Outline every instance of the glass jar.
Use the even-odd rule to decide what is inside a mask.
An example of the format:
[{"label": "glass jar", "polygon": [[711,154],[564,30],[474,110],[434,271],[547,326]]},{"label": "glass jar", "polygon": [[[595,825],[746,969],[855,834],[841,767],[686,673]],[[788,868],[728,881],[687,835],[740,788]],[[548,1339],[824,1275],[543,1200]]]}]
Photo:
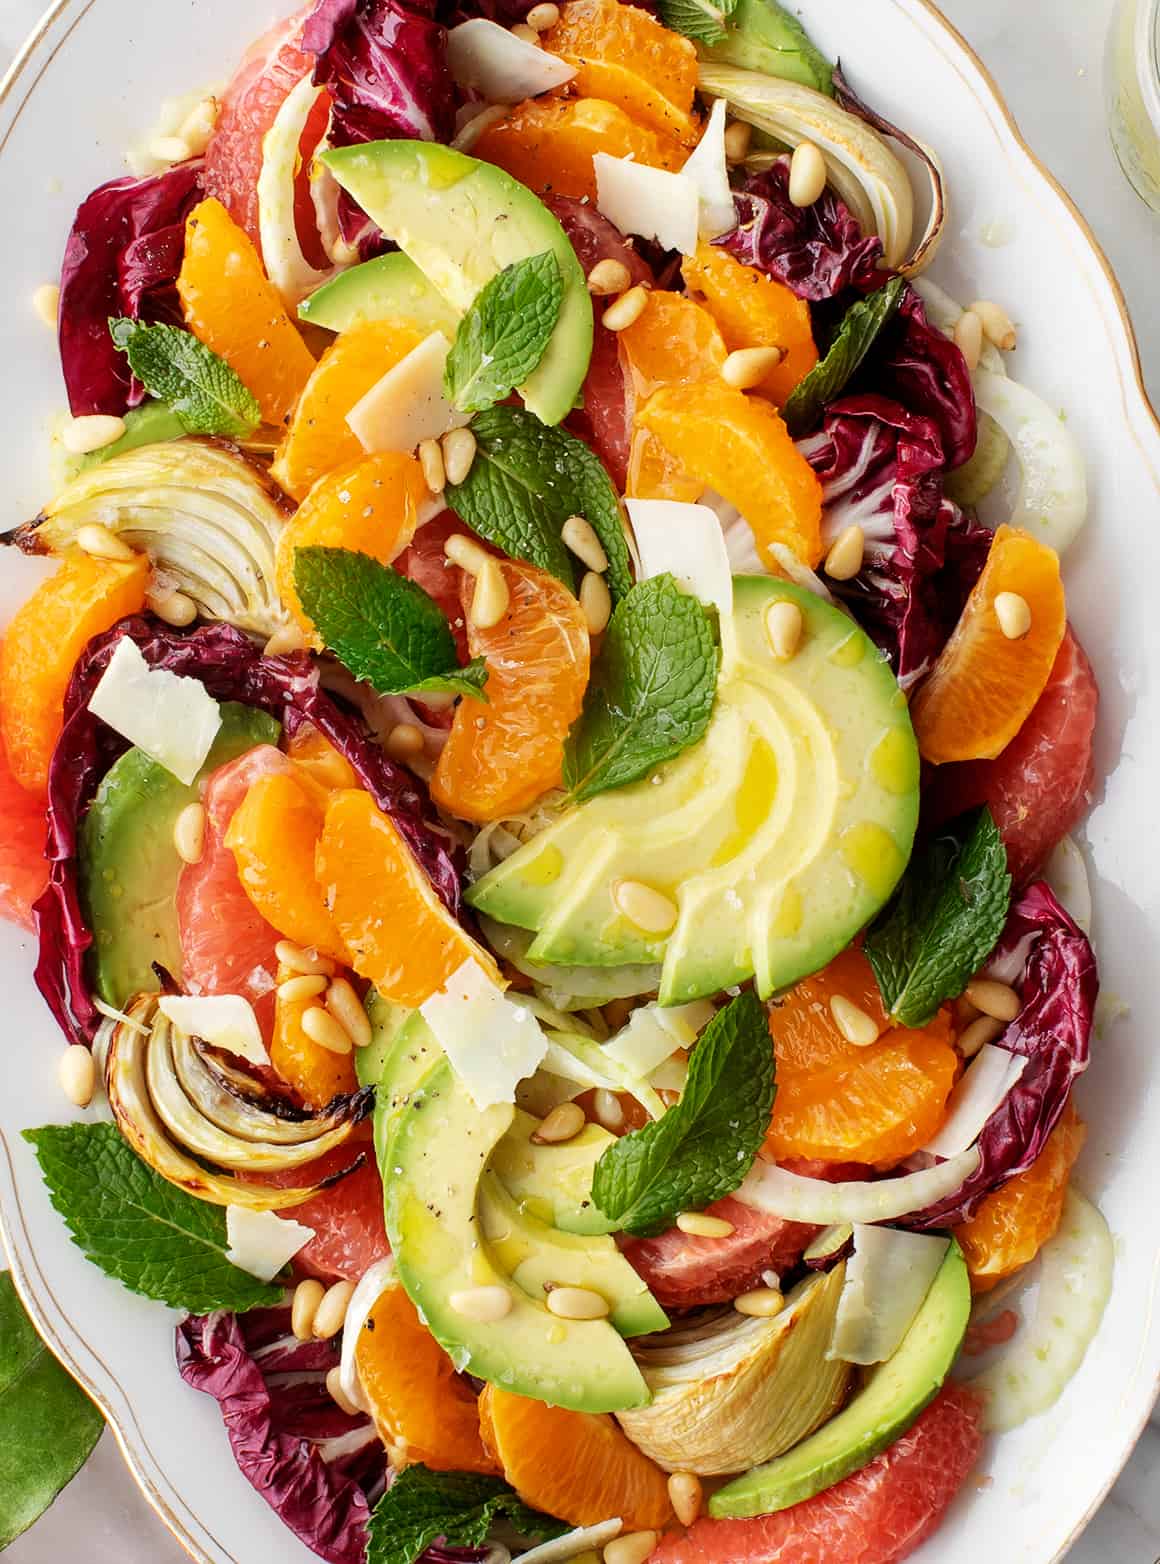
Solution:
[{"label": "glass jar", "polygon": [[1108,42],[1105,69],[1109,119],[1113,144],[1122,168],[1137,192],[1155,211],[1160,212],[1160,0],[1117,0]]}]

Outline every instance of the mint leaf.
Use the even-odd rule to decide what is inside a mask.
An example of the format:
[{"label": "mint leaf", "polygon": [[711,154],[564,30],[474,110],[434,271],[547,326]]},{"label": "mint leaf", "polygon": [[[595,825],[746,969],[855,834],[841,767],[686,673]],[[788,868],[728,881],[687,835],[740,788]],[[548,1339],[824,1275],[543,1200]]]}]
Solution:
[{"label": "mint leaf", "polygon": [[480,657],[463,669],[458,666],[455,641],[443,612],[421,587],[368,555],[331,547],[304,547],[295,551],[293,580],[304,608],[327,646],[357,679],[369,683],[380,695],[437,690],[486,700],[482,692],[487,676],[486,664]]},{"label": "mint leaf", "polygon": [[851,379],[898,308],[907,285],[904,278],[894,277],[883,287],[852,306],[843,318],[837,334],[826,355],[797,386],[785,404],[782,415],[795,440],[809,433],[818,422],[826,406],[838,396]]},{"label": "mint leaf", "polygon": [[527,1507],[501,1478],[458,1472],[435,1472],[416,1464],[399,1472],[376,1506],[370,1521],[366,1564],[415,1564],[430,1545],[443,1538],[447,1547],[477,1547],[486,1542],[490,1527],[502,1515],[523,1535],[547,1539],[562,1535],[569,1527]]},{"label": "mint leaf", "polygon": [[1006,921],[1012,884],[1003,841],[987,807],[954,823],[913,859],[891,901],[872,926],[864,944],[888,1013],[903,1026],[920,1027],[930,1022],[943,1001],[959,995],[996,945]]},{"label": "mint leaf", "polygon": [[499,405],[477,416],[471,426],[477,442],[477,455],[463,484],[446,487],[446,502],[474,531],[514,557],[528,560],[575,589],[575,564],[560,535],[564,524],[573,515],[585,516],[598,535],[609,560],[607,579],[614,601],[624,596],[632,586],[631,566],[618,497],[601,462],[583,442],[561,428],[546,426],[524,409]]},{"label": "mint leaf", "polygon": [[645,1237],[667,1229],[681,1211],[698,1210],[732,1193],[743,1182],[768,1131],[776,1091],[774,1051],[765,1008],[752,992],[745,992],[712,1019],[692,1052],[684,1095],[661,1118],[619,1139],[602,1154],[593,1173],[592,1196],[597,1206],[626,1231]]},{"label": "mint leaf", "polygon": [[100,1412],[54,1358],[37,1335],[20,1302],[9,1274],[0,1270],[0,1552],[37,1520],[85,1463],[105,1427]]},{"label": "mint leaf", "polygon": [[259,404],[229,364],[185,329],[165,324],[148,325],[126,318],[110,319],[110,329],[115,346],[126,354],[131,370],[153,396],[166,403],[182,422],[186,433],[245,438],[262,423]]},{"label": "mint leaf", "polygon": [[444,394],[463,412],[476,412],[488,409],[505,398],[532,373],[542,358],[559,316],[564,294],[563,278],[557,258],[550,250],[508,265],[483,288],[460,323],[444,369]]},{"label": "mint leaf", "polygon": [[661,19],[668,28],[694,40],[707,44],[716,44],[725,38],[726,22],[737,8],[738,0],[659,0],[659,11]]},{"label": "mint leaf", "polygon": [[165,1180],[140,1160],[112,1123],[76,1123],[23,1131],[24,1138],[34,1147],[51,1200],[88,1260],[131,1290],[197,1315],[221,1309],[239,1311],[280,1302],[283,1290],[260,1282],[225,1259],[227,1246],[225,1210],[193,1197]]},{"label": "mint leaf", "polygon": [[564,781],[576,802],[631,782],[700,740],[708,725],[715,700],[719,661],[710,616],[696,599],[681,592],[670,574],[662,574],[635,586],[614,611],[591,676],[582,711],[565,744]]}]

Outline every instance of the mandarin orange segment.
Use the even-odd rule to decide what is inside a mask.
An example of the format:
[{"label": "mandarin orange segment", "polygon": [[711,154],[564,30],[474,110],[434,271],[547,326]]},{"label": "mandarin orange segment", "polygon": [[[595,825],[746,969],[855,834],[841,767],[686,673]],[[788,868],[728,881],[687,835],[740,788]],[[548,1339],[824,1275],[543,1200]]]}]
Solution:
[{"label": "mandarin orange segment", "polygon": [[242,889],[256,910],[280,935],[304,947],[313,948],[344,963],[348,960],[346,948],[328,911],[314,875],[315,852],[323,824],[323,810],[307,788],[289,771],[268,773],[255,781],[231,819],[224,841],[234,856]]},{"label": "mandarin orange segment", "polygon": [[104,561],[79,552],[67,556],[54,575],[42,582],[11,618],[0,652],[0,727],[11,773],[23,788],[40,796],[46,792],[50,760],[61,731],[65,693],[75,665],[88,641],[144,607],[150,563],[144,554],[127,563]]},{"label": "mandarin orange segment", "polygon": [[306,383],[271,467],[271,474],[285,492],[301,502],[318,479],[363,456],[363,448],[346,421],[347,413],[392,369],[424,340],[422,332],[401,321],[366,321],[341,333],[319,360]]},{"label": "mandarin orange segment", "polygon": [[184,257],[177,284],[187,327],[230,365],[257,400],[266,424],[280,425],[288,417],[316,364],[267,275],[252,241],[219,201],[210,197],[195,207],[187,220]]},{"label": "mandarin orange segment", "polygon": [[720,247],[702,243],[694,256],[684,258],[681,271],[689,289],[703,298],[704,304],[717,323],[728,351],[756,347],[780,347],[786,356],[757,389],[780,407],[818,362],[808,302],[799,299],[787,285],[743,263]]},{"label": "mandarin orange segment", "polygon": [[308,722],[298,727],[285,743],[286,752],[293,763],[297,779],[308,789],[324,809],[330,794],[334,790],[355,788],[360,785],[357,776],[349,762],[330,742],[321,731]]},{"label": "mandarin orange segment", "polygon": [[1071,1100],[1034,1164],[983,1200],[974,1217],[954,1230],[966,1258],[973,1292],[984,1293],[1029,1263],[1059,1228],[1071,1172],[1086,1140],[1086,1128]]},{"label": "mandarin orange segment", "polygon": [[625,1532],[662,1529],[673,1521],[666,1473],[635,1447],[611,1416],[565,1410],[507,1392],[489,1383],[480,1397],[480,1417],[484,1443],[499,1461],[506,1479],[527,1505],[577,1526],[593,1525],[613,1514],[622,1518]]},{"label": "mandarin orange segment", "polygon": [[[923,759],[935,763],[996,758],[1016,736],[1044,690],[1067,628],[1065,596],[1057,553],[1024,531],[1004,525],[996,531],[984,570],[971,593],[956,628],[911,704],[911,715]],[[1009,639],[1000,621],[1004,593],[1019,599],[1030,611],[1030,629],[1018,639]]]},{"label": "mandarin orange segment", "polygon": [[626,484],[626,495],[631,498],[672,500],[687,503],[695,503],[704,492],[705,485],[687,474],[681,465],[656,436],[643,429],[633,431]]},{"label": "mandarin orange segment", "polygon": [[487,661],[486,703],[469,700],[460,702],[431,783],[431,795],[439,806],[461,819],[484,822],[516,814],[562,781],[564,739],[581,710],[589,675],[590,651],[586,622],[576,598],[555,578],[523,561],[502,561],[501,566],[509,593],[509,609],[493,628],[482,629],[468,621],[469,650]]},{"label": "mandarin orange segment", "polygon": [[419,1463],[433,1470],[499,1474],[499,1465],[484,1447],[477,1398],[469,1382],[455,1370],[450,1358],[428,1332],[401,1286],[389,1286],[375,1304],[359,1336],[356,1351],[357,1372],[378,1431],[396,1469]]},{"label": "mandarin orange segment", "polygon": [[689,475],[731,502],[749,522],[764,555],[774,543],[787,546],[804,563],[813,568],[821,559],[822,488],[817,476],[795,445],[776,408],[762,397],[737,391],[721,382],[703,381],[691,384],[666,387],[654,393],[636,413],[636,425],[657,436]]},{"label": "mandarin orange segment", "polygon": [[718,379],[728,351],[721,332],[710,311],[683,295],[665,290],[650,291],[642,315],[618,334],[619,353],[638,405],[643,404],[656,390],[665,387]]},{"label": "mandarin orange segment", "polygon": [[320,1003],[320,999],[288,1000],[278,996],[275,1002],[274,1025],[270,1048],[270,1059],[275,1070],[299,1095],[310,1108],[318,1110],[325,1107],[336,1095],[354,1093],[358,1085],[352,1054],[338,1054],[317,1043],[302,1030],[302,1017],[307,1009]]},{"label": "mandarin orange segment", "polygon": [[375,983],[384,997],[417,1009],[468,959],[474,959],[497,984],[502,980],[492,957],[457,924],[443,906],[392,821],[376,805],[365,791],[351,790],[334,793],[326,810],[325,823],[316,854],[315,873],[356,972]]},{"label": "mandarin orange segment", "polygon": [[559,23],[542,35],[543,48],[573,65],[577,73],[568,87],[579,96],[603,99],[617,105],[638,121],[691,147],[699,137],[699,124],[692,111],[697,81],[697,54],[691,41],[663,26],[645,10],[613,0],[572,0],[562,7]]},{"label": "mandarin orange segment", "polygon": [[686,153],[677,141],[637,123],[616,105],[596,98],[569,99],[547,98],[524,101],[484,132],[472,147],[473,156],[501,167],[540,196],[559,195],[595,202],[597,194],[593,157],[597,151],[617,157],[634,157],[637,162],[675,172],[684,164]]}]

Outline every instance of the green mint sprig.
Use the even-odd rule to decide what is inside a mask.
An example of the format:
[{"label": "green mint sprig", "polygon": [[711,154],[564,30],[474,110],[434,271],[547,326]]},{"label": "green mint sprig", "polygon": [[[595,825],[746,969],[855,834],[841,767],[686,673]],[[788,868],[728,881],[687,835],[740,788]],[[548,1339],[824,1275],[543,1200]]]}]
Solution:
[{"label": "green mint sprig", "polygon": [[131,369],[153,397],[166,404],[179,419],[185,433],[247,438],[263,421],[257,401],[228,363],[185,329],[165,324],[148,325],[128,318],[114,318],[108,323],[115,346],[126,354]]},{"label": "green mint sprig", "polygon": [[547,1540],[562,1535],[567,1526],[524,1505],[517,1495],[501,1478],[460,1472],[435,1472],[417,1464],[399,1472],[376,1506],[370,1521],[366,1564],[413,1564],[441,1537],[449,1547],[468,1548],[484,1545],[492,1526],[501,1516],[523,1535]]},{"label": "green mint sprig", "polygon": [[907,284],[904,278],[894,277],[881,288],[852,306],[843,318],[837,334],[827,353],[794,390],[784,406],[783,415],[790,432],[797,439],[810,432],[819,421],[827,405],[836,399],[852,378],[899,307]]},{"label": "green mint sprig", "polygon": [[462,412],[480,412],[501,402],[529,377],[542,358],[560,314],[564,293],[563,277],[555,253],[546,251],[508,265],[485,285],[460,322],[444,371],[445,396]]},{"label": "green mint sprig", "polygon": [[725,38],[726,24],[737,8],[738,0],[659,0],[659,14],[666,27],[696,41],[709,45],[718,43]]}]

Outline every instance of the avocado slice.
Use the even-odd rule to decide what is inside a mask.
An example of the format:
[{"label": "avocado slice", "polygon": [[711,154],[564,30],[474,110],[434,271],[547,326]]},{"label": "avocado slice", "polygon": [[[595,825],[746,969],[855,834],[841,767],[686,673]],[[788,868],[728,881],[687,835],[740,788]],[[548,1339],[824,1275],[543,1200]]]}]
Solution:
[{"label": "avocado slice", "polygon": [[518,1204],[538,1219],[564,1232],[586,1235],[607,1234],[617,1230],[617,1222],[603,1215],[590,1196],[595,1163],[615,1138],[608,1131],[590,1122],[574,1139],[562,1144],[537,1144],[531,1139],[540,1121],[517,1108],[510,1128],[497,1144],[488,1165]]},{"label": "avocado slice", "polygon": [[530,190],[499,168],[434,143],[394,139],[329,150],[322,158],[338,181],[411,260],[457,312],[465,312],[484,285],[508,264],[549,250],[556,255],[565,287],[558,323],[539,364],[520,392],[528,409],[546,425],[558,424],[573,410],[587,371],[593,342],[593,314],[584,271],[560,223]]},{"label": "avocado slice", "polygon": [[915,1320],[894,1355],[870,1374],[861,1390],[836,1417],[784,1455],[753,1470],[716,1492],[708,1504],[713,1517],[743,1518],[780,1511],[822,1492],[866,1465],[905,1433],[942,1387],[966,1332],[971,1304],[969,1277],[961,1250],[954,1240]]},{"label": "avocado slice", "polygon": [[392,1051],[396,1038],[413,1014],[410,1010],[387,999],[372,986],[366,997],[365,1007],[372,1026],[372,1040],[367,1046],[355,1051],[355,1067],[360,1086],[377,1085]]},{"label": "avocado slice", "polygon": [[[477,1215],[478,1186],[492,1152],[511,1124],[515,1108],[501,1104],[480,1113],[446,1061],[439,1063],[402,1109],[389,1137],[390,1175],[386,1183],[386,1225],[400,1281],[432,1332],[458,1368],[514,1392],[573,1410],[606,1413],[647,1403],[649,1391],[623,1340],[607,1320],[560,1320],[509,1278],[500,1267]],[[498,1287],[507,1292],[511,1304],[503,1318],[479,1322],[452,1305],[454,1296],[483,1286]]]},{"label": "avocado slice", "polygon": [[338,333],[367,322],[395,319],[406,321],[427,332],[440,331],[450,340],[454,339],[461,313],[453,308],[407,255],[400,250],[373,259],[338,274],[299,305],[298,314],[303,320]]},{"label": "avocado slice", "polygon": [[114,763],[100,785],[79,832],[78,867],[82,907],[94,940],[88,960],[95,991],[105,1002],[121,1010],[134,995],[159,989],[154,962],[180,981],[182,956],[176,905],[177,884],[183,865],[173,842],[174,824],[182,809],[199,798],[199,785],[212,771],[261,744],[277,744],[281,725],[269,715],[235,702],[221,704],[221,727],[199,776],[187,786],[138,748],[131,748]]},{"label": "avocado slice", "polygon": [[801,22],[774,0],[739,0],[728,19],[724,37],[716,44],[699,46],[699,52],[705,58],[782,79],[797,82],[829,96],[834,96],[833,66],[812,41]]},{"label": "avocado slice", "polygon": [[[906,866],[917,825],[919,760],[905,698],[877,648],[842,612],[801,587],[768,577],[737,577],[717,704],[705,739],[639,783],[599,796],[572,810],[468,889],[469,904],[492,919],[537,931],[526,957],[534,962],[597,967],[661,961],[660,1003],[672,1005],[707,996],[753,977],[763,999],[827,964],[885,903]],[[612,886],[619,879],[636,879],[667,893],[679,906],[678,922],[669,936],[649,935],[629,924],[613,904]],[[790,661],[774,660],[763,627],[769,607],[784,600],[798,605],[805,625],[801,647]]]}]

